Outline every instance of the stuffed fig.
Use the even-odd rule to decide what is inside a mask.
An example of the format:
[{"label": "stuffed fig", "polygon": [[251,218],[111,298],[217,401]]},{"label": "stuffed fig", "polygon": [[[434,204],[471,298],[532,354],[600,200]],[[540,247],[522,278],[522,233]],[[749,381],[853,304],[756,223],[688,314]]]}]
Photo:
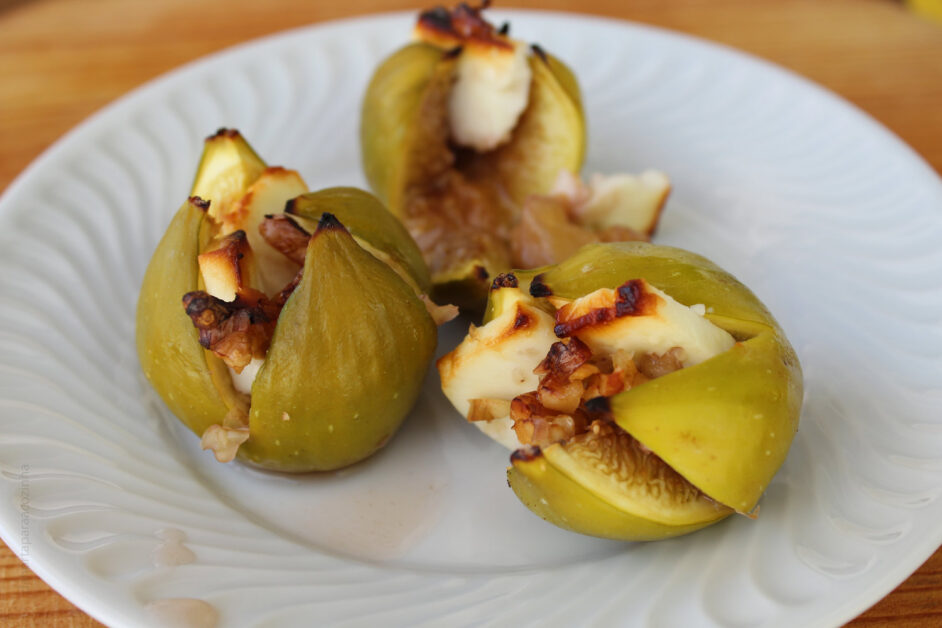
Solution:
[{"label": "stuffed fig", "polygon": [[170,409],[223,462],[236,458],[267,469],[294,472],[336,469],[364,459],[386,443],[412,408],[436,345],[436,319],[446,318],[452,310],[435,306],[425,296],[430,281],[420,253],[404,229],[373,195],[351,188],[334,188],[310,193],[297,171],[267,167],[237,132],[222,130],[207,141],[191,196],[178,211],[156,249],[145,275],[137,308],[137,348],[144,373]]},{"label": "stuffed fig", "polygon": [[510,486],[527,507],[555,525],[586,534],[626,540],[650,540],[686,534],[737,512],[752,515],[760,497],[785,458],[798,425],[803,388],[800,365],[779,324],[750,290],[712,262],[686,251],[639,242],[591,245],[557,266],[503,275],[494,280],[483,326],[472,328],[463,343],[437,362],[444,392],[458,412],[514,452],[508,472]]},{"label": "stuffed fig", "polygon": [[508,25],[497,28],[481,16],[486,4],[475,8],[461,3],[452,11],[440,7],[420,13],[412,42],[385,59],[373,75],[362,104],[361,145],[364,170],[373,190],[402,221],[417,242],[428,265],[437,294],[471,307],[483,306],[490,278],[513,267],[533,267],[563,260],[585,243],[650,238],[670,187],[665,175],[651,170],[639,175],[594,176],[587,186],[578,177],[586,147],[585,123],[578,81],[570,69],[543,48],[511,38]]}]

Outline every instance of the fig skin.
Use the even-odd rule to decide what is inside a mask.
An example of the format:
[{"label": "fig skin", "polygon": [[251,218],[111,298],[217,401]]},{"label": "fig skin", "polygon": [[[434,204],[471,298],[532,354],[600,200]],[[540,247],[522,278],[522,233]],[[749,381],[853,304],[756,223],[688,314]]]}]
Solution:
[{"label": "fig skin", "polygon": [[[136,344],[143,372],[171,411],[191,430],[201,436],[212,426],[232,427],[246,420],[250,438],[238,448],[238,457],[246,463],[272,470],[295,472],[336,469],[370,456],[389,439],[413,406],[438,339],[435,325],[416,289],[428,287],[428,272],[414,243],[378,200],[367,192],[350,188],[337,188],[306,194],[288,204],[320,227],[308,244],[301,279],[280,314],[266,360],[253,384],[252,398],[235,390],[227,364],[199,344],[199,334],[180,303],[184,294],[204,288],[196,258],[210,246],[216,233],[207,217],[212,204],[193,196],[179,209],[157,247],[145,273],[137,308]],[[267,168],[237,132],[224,130],[207,139],[194,188],[233,206]],[[321,218],[332,209],[350,221],[361,238],[356,242],[336,218]]]},{"label": "fig skin", "polygon": [[329,470],[343,467],[368,457],[387,442],[413,406],[436,346],[436,326],[411,287],[383,262],[361,248],[337,220],[326,213],[309,243],[301,281],[282,311],[265,361],[253,385],[249,429],[251,436],[238,452],[248,461],[264,468],[285,471]]},{"label": "fig skin", "polygon": [[393,214],[401,219],[403,215],[403,198],[411,164],[418,156],[413,154],[421,151],[418,120],[424,98],[438,65],[443,62],[443,52],[434,46],[414,42],[399,50],[383,61],[374,74],[365,94],[361,112],[360,135],[361,152],[364,172],[372,190]]},{"label": "fig skin", "polygon": [[400,221],[389,213],[379,199],[367,192],[353,187],[333,187],[305,194],[290,200],[284,212],[311,221],[318,221],[324,212],[331,213],[340,221],[361,246],[366,246],[376,256],[383,259],[420,293],[427,294],[431,289],[430,276],[419,249]]},{"label": "fig skin", "polygon": [[[373,191],[404,224],[426,253],[437,300],[449,301],[461,296],[459,305],[479,310],[485,300],[489,279],[510,268],[509,249],[498,241],[507,238],[517,212],[499,201],[501,193],[519,207],[530,194],[548,194],[561,170],[579,172],[585,155],[585,124],[577,81],[571,71],[556,58],[535,47],[528,60],[532,75],[528,106],[517,123],[509,142],[483,154],[467,150],[459,157],[448,144],[447,115],[443,105],[455,75],[455,50],[445,50],[426,43],[411,43],[391,55],[376,69],[365,95],[361,115],[360,143],[364,171]],[[428,159],[439,150],[448,150],[461,166],[456,166],[467,180],[492,197],[485,205],[495,208],[482,216],[449,226],[449,231],[465,231],[473,252],[441,264],[422,244],[430,227],[410,211],[409,197],[453,165]],[[439,126],[430,129],[429,119]]]},{"label": "fig skin", "polygon": [[[723,518],[733,511],[750,514],[784,460],[798,426],[802,395],[802,374],[795,352],[770,312],[746,286],[705,258],[683,250],[637,242],[586,246],[571,258],[556,266],[515,273],[520,286],[536,297],[578,298],[601,288],[615,288],[631,278],[643,278],[684,305],[704,304],[707,308],[706,318],[738,340],[732,348],[696,365],[670,373],[608,398],[608,413],[618,425],[720,506],[711,520],[661,521],[613,506],[616,496],[606,497],[606,487],[592,479],[592,472],[560,468],[558,450],[565,450],[565,442],[512,457],[507,480],[520,499],[537,514],[560,527],[591,535],[627,540],[651,540],[684,534]],[[501,314],[501,305],[496,296],[488,306],[485,322]]]},{"label": "fig skin", "polygon": [[219,423],[229,410],[235,394],[230,385],[230,404],[225,403],[207,361],[218,359],[203,349],[198,340],[198,332],[180,304],[182,295],[198,289],[198,275],[197,256],[201,247],[201,229],[206,209],[190,198],[179,209],[157,247],[145,274],[137,306],[136,323],[136,347],[144,374],[172,412],[192,431],[200,435],[212,424]]}]

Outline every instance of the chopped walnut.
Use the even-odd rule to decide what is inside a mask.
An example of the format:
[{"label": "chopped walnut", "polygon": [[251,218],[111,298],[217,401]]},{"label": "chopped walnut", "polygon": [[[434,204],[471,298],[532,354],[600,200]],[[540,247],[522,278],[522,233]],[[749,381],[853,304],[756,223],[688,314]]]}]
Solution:
[{"label": "chopped walnut", "polygon": [[201,450],[213,450],[217,462],[231,462],[235,457],[239,447],[250,437],[247,411],[247,407],[233,407],[228,413],[221,424],[215,424],[208,427],[204,432],[201,438]]},{"label": "chopped walnut", "polygon": [[283,307],[293,292],[297,287],[301,280],[303,275],[303,268],[301,268],[292,280],[274,297],[273,302],[279,309]]},{"label": "chopped walnut", "polygon": [[513,428],[519,441],[523,444],[535,445],[543,447],[558,441],[566,440],[585,430],[587,419],[585,412],[577,411],[572,414],[556,413],[542,405],[537,395],[533,393],[526,393],[515,398],[511,403],[510,418],[514,421]]},{"label": "chopped walnut", "polygon": [[[553,344],[546,357],[533,371],[542,376],[537,390],[517,396],[510,404],[510,417],[514,422],[513,427],[520,444],[542,446],[569,439],[591,429],[595,431],[612,428],[591,420],[604,414],[588,408],[587,402],[600,397],[607,398],[682,367],[682,350],[675,348],[662,355],[646,354],[636,358],[626,351],[619,351],[611,356],[594,356],[585,344],[574,337]],[[490,420],[482,414],[480,420]]]},{"label": "chopped walnut", "polygon": [[645,376],[651,379],[663,376],[683,368],[683,361],[685,358],[685,352],[679,347],[674,347],[665,353],[660,355],[654,354],[645,354],[638,357],[638,370]]},{"label": "chopped walnut", "polygon": [[254,358],[265,358],[281,307],[257,291],[248,290],[231,302],[223,301],[202,291],[194,291],[184,295],[183,302],[186,312],[199,332],[199,343],[216,354],[230,367],[238,373]]},{"label": "chopped walnut", "polygon": [[208,427],[203,434],[201,440],[201,449],[206,450],[213,450],[217,462],[231,462],[235,457],[239,448],[249,437],[249,428],[226,428],[217,424]]},{"label": "chopped walnut", "polygon": [[488,421],[509,416],[511,409],[511,402],[500,399],[470,399],[470,409],[468,415],[468,421]]},{"label": "chopped walnut", "polygon": [[598,397],[609,397],[644,383],[651,379],[640,373],[632,357],[631,353],[620,350],[610,357],[599,360],[600,368],[598,373],[587,378],[584,383],[585,389],[583,396],[584,401]]},{"label": "chopped walnut", "polygon": [[553,343],[545,359],[535,368],[533,372],[540,375],[545,375],[557,380],[567,378],[584,365],[592,356],[591,352],[587,346],[577,338],[571,338],[564,341]]},{"label": "chopped walnut", "polygon": [[418,296],[425,306],[437,327],[456,318],[459,314],[459,310],[457,306],[453,305],[438,305],[428,297],[428,295],[423,294]]},{"label": "chopped walnut", "polygon": [[259,232],[268,244],[296,263],[303,266],[305,259],[307,248],[311,235],[293,219],[286,214],[268,215],[259,225]]}]

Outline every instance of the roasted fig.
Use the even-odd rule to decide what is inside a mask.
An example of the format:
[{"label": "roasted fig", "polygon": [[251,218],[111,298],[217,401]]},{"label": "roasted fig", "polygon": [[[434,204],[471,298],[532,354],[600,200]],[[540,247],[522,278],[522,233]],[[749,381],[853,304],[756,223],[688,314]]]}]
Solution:
[{"label": "roasted fig", "polygon": [[452,12],[439,8],[421,13],[415,32],[417,41],[403,48],[384,61],[374,75],[365,96],[362,110],[361,141],[364,169],[374,191],[405,224],[425,255],[435,284],[460,293],[468,289],[486,295],[486,273],[510,267],[511,258],[507,243],[520,206],[529,194],[549,192],[561,170],[577,172],[583,160],[585,133],[578,88],[574,75],[559,61],[501,33],[480,16],[480,10],[462,4]]},{"label": "roasted fig", "polygon": [[[309,194],[297,172],[267,167],[236,131],[222,131],[207,141],[194,188],[208,198],[192,196],[176,214],[153,256],[145,274],[137,309],[137,350],[145,374],[171,410],[224,462],[236,458],[266,469],[293,472],[336,469],[362,460],[384,445],[411,409],[436,346],[435,318],[448,317],[425,297],[429,276],[417,248],[402,227],[371,194],[350,188],[335,188]],[[222,209],[211,211],[218,198]]]},{"label": "roasted fig", "polygon": [[437,362],[444,392],[461,414],[514,451],[508,473],[511,488],[530,509],[558,526],[586,534],[626,540],[652,540],[688,533],[737,512],[754,516],[758,500],[784,460],[798,425],[802,393],[801,368],[779,324],[749,289],[710,261],[687,251],[638,242],[588,245],[560,265],[499,276],[493,283],[483,327],[471,329],[465,341]]},{"label": "roasted fig", "polygon": [[578,82],[566,65],[539,47],[510,38],[508,24],[498,30],[481,16],[487,2],[477,8],[461,3],[452,11],[439,7],[421,13],[414,31],[415,41],[389,56],[375,72],[364,98],[361,123],[361,148],[365,173],[374,191],[406,226],[422,250],[438,294],[475,308],[483,305],[490,278],[512,267],[532,267],[560,261],[586,243],[650,238],[670,187],[664,174],[651,171],[640,176],[597,177],[584,186],[577,176],[585,151],[585,125]]}]

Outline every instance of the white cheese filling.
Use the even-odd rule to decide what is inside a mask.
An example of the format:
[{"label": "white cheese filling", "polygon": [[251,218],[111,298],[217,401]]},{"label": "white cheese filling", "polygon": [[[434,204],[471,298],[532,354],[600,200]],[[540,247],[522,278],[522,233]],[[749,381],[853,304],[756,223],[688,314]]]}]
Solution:
[{"label": "white cheese filling", "polygon": [[[694,366],[732,347],[735,341],[729,333],[718,327],[700,313],[705,311],[702,303],[690,307],[683,305],[659,289],[644,282],[644,291],[650,295],[655,295],[657,300],[652,312],[641,315],[629,315],[614,319],[604,324],[595,325],[575,331],[573,335],[583,341],[595,355],[613,355],[618,351],[626,351],[637,355],[649,353],[661,355],[678,346],[683,352],[682,362],[684,367]],[[596,301],[614,303],[615,291],[602,289],[574,301],[569,305],[573,312],[579,312],[581,304]]]},{"label": "white cheese filling", "polygon": [[448,113],[451,136],[455,143],[482,152],[490,151],[510,139],[511,134],[520,116],[527,107],[532,73],[528,61],[528,46],[522,42],[512,41],[513,49],[490,45],[467,44],[457,60],[456,79],[449,96]]},{"label": "white cheese filling", "polygon": [[237,373],[234,369],[228,367],[234,387],[238,391],[245,394],[250,395],[252,391],[252,386],[259,370],[264,362],[264,358],[252,358],[250,362],[244,367],[241,373]]},{"label": "white cheese filling", "polygon": [[535,389],[539,383],[539,376],[532,372],[534,367],[542,361],[552,344],[558,340],[553,333],[554,320],[552,316],[534,306],[532,298],[515,288],[505,288],[506,298],[501,314],[481,327],[473,328],[459,346],[440,360],[438,366],[444,394],[465,418],[469,414],[471,400],[488,398],[510,400],[519,395]]},{"label": "white cheese filling", "polygon": [[[555,318],[537,308],[530,297],[517,289],[507,289],[507,297],[501,314],[480,328],[474,328],[456,349],[442,358],[438,364],[444,393],[461,415],[468,417],[473,399],[498,399],[507,401],[538,388],[540,377],[532,372],[558,340],[553,331]],[[695,365],[731,348],[735,342],[731,335],[704,317],[706,309],[702,303],[687,307],[660,290],[644,282],[644,290],[656,299],[655,307],[644,315],[626,316],[576,331],[572,334],[586,343],[596,355],[612,355],[618,350],[639,354],[651,353],[664,354],[676,346],[683,350],[682,364],[686,367]],[[521,446],[508,415],[487,421],[473,421],[480,430],[507,448],[513,450]],[[603,289],[571,302],[567,306],[577,315],[600,305],[612,305],[615,300],[615,291]],[[532,318],[526,327],[514,327],[521,312]]]},{"label": "white cheese filling", "polygon": [[650,234],[656,225],[660,211],[671,189],[670,180],[665,173],[655,170],[646,170],[638,174],[615,174],[611,175],[593,174],[586,185],[575,175],[567,171],[561,171],[551,193],[565,196],[572,204],[574,213],[582,223],[595,228],[602,228],[619,225],[628,227],[641,233]]}]

